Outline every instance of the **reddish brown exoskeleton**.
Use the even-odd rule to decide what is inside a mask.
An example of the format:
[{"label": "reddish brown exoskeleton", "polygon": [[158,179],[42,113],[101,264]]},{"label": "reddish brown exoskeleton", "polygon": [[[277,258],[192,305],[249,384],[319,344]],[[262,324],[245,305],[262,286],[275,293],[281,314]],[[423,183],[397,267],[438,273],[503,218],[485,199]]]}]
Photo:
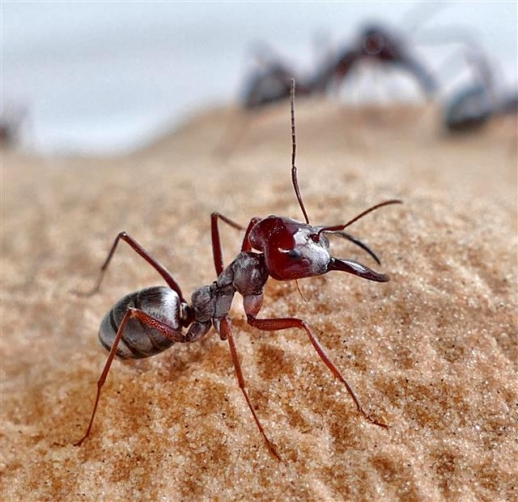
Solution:
[{"label": "reddish brown exoskeleton", "polygon": [[[294,83],[293,81],[291,107],[292,141],[292,181],[296,196],[305,219],[305,224],[286,217],[251,218],[247,229],[218,213],[212,213],[211,221],[213,256],[217,278],[212,284],[198,288],[192,295],[190,304],[186,301],[180,288],[170,273],[139,244],[124,231],[118,235],[101,270],[100,277],[92,293],[97,291],[118,244],[122,240],[141,256],[162,276],[169,287],[150,287],[125,296],[112,307],[101,323],[99,334],[102,345],[110,352],[99,381],[94,406],[86,433],[75,445],[80,445],[90,434],[101,392],[114,357],[129,358],[142,358],[154,355],[177,343],[189,343],[201,340],[213,326],[222,340],[227,340],[239,385],[257,426],[272,454],[279,459],[277,451],[266,435],[248,395],[232,331],[229,313],[235,292],[241,293],[248,324],[263,331],[273,331],[291,328],[303,330],[324,363],[345,386],[361,415],[371,423],[383,427],[388,426],[368,415],[363,409],[357,397],[339,370],[331,360],[306,322],[297,318],[258,318],[263,300],[263,289],[269,277],[279,280],[295,280],[324,274],[334,270],[346,272],[371,281],[386,282],[388,277],[352,260],[334,258],[330,255],[327,234],[338,234],[363,248],[379,263],[375,254],[363,243],[345,232],[344,229],[365,215],[381,207],[401,201],[391,200],[376,205],[344,224],[332,226],[311,226],[299,190],[295,162]],[[218,225],[219,219],[237,229],[245,230],[241,251],[226,268],[223,263]]]}]

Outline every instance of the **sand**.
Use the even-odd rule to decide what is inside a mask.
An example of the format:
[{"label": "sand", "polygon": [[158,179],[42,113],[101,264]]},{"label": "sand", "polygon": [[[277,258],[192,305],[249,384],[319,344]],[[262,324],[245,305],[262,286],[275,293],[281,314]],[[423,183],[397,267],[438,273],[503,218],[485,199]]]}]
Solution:
[{"label": "sand", "polygon": [[[113,363],[91,435],[80,447],[72,446],[85,431],[106,354],[96,340],[99,321],[112,304],[126,293],[163,282],[156,272],[127,246],[121,246],[99,292],[87,298],[73,292],[91,289],[116,233],[125,229],[169,269],[189,297],[193,290],[216,279],[211,256],[210,213],[216,210],[245,225],[252,216],[282,215],[302,219],[290,182],[289,105],[282,103],[249,123],[229,157],[214,154],[229,123],[240,124],[236,110],[209,110],[142,151],[119,158],[40,158],[13,151],[3,152],[1,290],[2,366],[1,499],[7,501],[226,500],[313,501],[407,500],[518,501],[517,169],[515,120],[496,121],[480,133],[451,139],[441,133],[436,110],[419,108],[345,109],[335,104],[299,101],[297,105],[297,160],[301,189],[312,224],[339,224],[373,204],[391,198],[402,198],[404,205],[386,207],[364,218],[348,230],[380,254],[381,267],[354,245],[335,237],[331,244],[334,255],[354,259],[390,275],[391,281],[382,285],[337,272],[298,283],[269,281],[265,291],[264,317],[297,316],[307,321],[358,395],[368,413],[391,426],[385,430],[362,419],[344,388],[319,359],[304,333],[294,329],[265,333],[247,326],[239,296],[232,309],[235,336],[251,400],[282,460],[273,459],[258,431],[237,384],[227,343],[213,332],[197,344],[176,346],[148,360]],[[228,263],[239,251],[241,232],[222,226],[224,260]]]}]

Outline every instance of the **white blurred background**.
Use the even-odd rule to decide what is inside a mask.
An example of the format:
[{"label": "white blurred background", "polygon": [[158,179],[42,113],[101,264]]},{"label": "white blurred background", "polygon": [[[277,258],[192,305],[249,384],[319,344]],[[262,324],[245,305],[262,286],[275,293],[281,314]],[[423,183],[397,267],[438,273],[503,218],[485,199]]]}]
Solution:
[{"label": "white blurred background", "polygon": [[[237,104],[247,70],[251,67],[250,44],[264,42],[299,72],[310,72],[323,48],[339,49],[352,41],[366,21],[379,21],[405,38],[421,59],[448,85],[466,77],[466,65],[455,39],[472,39],[487,52],[501,83],[511,89],[517,85],[517,1],[507,2],[267,2],[1,2],[1,93],[2,121],[26,112],[21,132],[21,146],[28,150],[47,153],[116,154],[137,149],[167,128],[172,128],[208,107]],[[367,81],[361,80],[342,92],[341,99],[365,99],[369,92]],[[374,79],[383,88],[386,74]]]}]

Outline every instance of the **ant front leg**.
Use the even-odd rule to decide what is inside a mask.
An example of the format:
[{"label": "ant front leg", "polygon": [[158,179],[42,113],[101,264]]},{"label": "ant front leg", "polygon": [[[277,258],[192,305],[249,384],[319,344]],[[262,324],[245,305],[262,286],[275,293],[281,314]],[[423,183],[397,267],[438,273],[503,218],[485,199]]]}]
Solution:
[{"label": "ant front leg", "polygon": [[217,275],[219,276],[224,270],[224,264],[222,254],[221,242],[220,237],[218,224],[218,220],[222,220],[230,226],[238,230],[245,230],[244,227],[223,215],[217,212],[213,212],[211,215],[211,231],[213,254],[214,263]]},{"label": "ant front leg", "polygon": [[122,231],[117,235],[105,261],[101,268],[100,274],[96,283],[92,290],[84,294],[84,296],[90,296],[98,292],[107,269],[111,261],[119,243],[121,240],[125,242],[154,268],[162,277],[171,289],[173,289],[178,295],[181,301],[185,302],[181,289],[168,270],[161,264],[131,236],[124,231]]},{"label": "ant front leg", "polygon": [[116,355],[119,344],[122,339],[129,320],[133,318],[139,321],[148,328],[157,330],[167,338],[174,342],[181,342],[185,341],[185,337],[181,332],[165,323],[151,316],[142,310],[129,307],[121,322],[115,338],[111,347],[103,370],[97,384],[97,390],[93,408],[89,423],[86,431],[83,437],[73,445],[80,446],[90,434],[99,403],[102,388],[105,383],[113,361]]},{"label": "ant front leg", "polygon": [[249,237],[251,232],[256,225],[261,221],[261,217],[253,217],[250,221],[247,228],[246,227],[245,235],[243,239],[241,251],[244,252],[251,252],[253,248],[249,240]]},{"label": "ant front leg", "polygon": [[365,419],[374,424],[387,429],[388,425],[373,418],[365,412],[359,400],[349,384],[336,366],[329,357],[320,342],[312,332],[308,324],[303,320],[296,318],[286,318],[258,319],[256,316],[260,310],[263,298],[262,295],[249,295],[244,298],[244,309],[247,316],[247,323],[263,331],[273,331],[294,328],[301,329],[305,331],[317,353],[324,363],[331,371],[335,377],[343,383],[347,391],[354,402],[358,411]]}]

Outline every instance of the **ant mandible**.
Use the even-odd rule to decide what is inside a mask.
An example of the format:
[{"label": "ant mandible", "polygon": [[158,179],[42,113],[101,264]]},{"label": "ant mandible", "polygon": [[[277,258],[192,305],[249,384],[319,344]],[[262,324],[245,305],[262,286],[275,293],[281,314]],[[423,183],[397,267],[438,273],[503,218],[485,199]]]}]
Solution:
[{"label": "ant mandible", "polygon": [[[331,360],[307,323],[299,318],[257,318],[263,303],[263,289],[269,277],[279,280],[294,280],[325,274],[334,270],[346,272],[371,281],[386,282],[389,277],[353,260],[339,259],[330,255],[327,234],[334,234],[345,238],[367,251],[379,265],[378,257],[363,243],[343,230],[367,214],[386,205],[400,203],[400,200],[389,200],[373,206],[344,224],[331,226],[311,226],[299,189],[295,161],[296,147],[294,109],[295,82],[293,79],[291,95],[292,165],[291,171],[293,188],[304,217],[305,224],[286,217],[273,216],[252,218],[247,228],[216,212],[211,214],[212,249],[217,278],[212,284],[198,288],[192,295],[190,305],[185,299],[179,286],[171,274],[136,241],[124,231],[118,234],[103,265],[97,282],[90,294],[97,292],[110,262],[120,241],[124,241],[160,274],[169,287],[151,287],[126,295],[113,306],[101,322],[99,333],[100,342],[110,352],[97,385],[97,391],[90,420],[85,434],[75,445],[81,445],[90,434],[99,402],[101,391],[116,355],[124,359],[148,357],[159,353],[177,343],[189,343],[199,341],[213,326],[222,340],[227,340],[239,385],[256,424],[270,452],[280,461],[280,456],[266,434],[248,395],[232,331],[229,313],[235,292],[241,293],[248,324],[263,331],[273,331],[294,328],[303,330],[323,362],[342,383],[353,400],[359,413],[371,423],[386,428],[386,424],[371,417],[363,409],[353,390],[340,371]],[[223,262],[218,225],[219,220],[239,230],[245,230],[241,251],[225,269]]]}]

